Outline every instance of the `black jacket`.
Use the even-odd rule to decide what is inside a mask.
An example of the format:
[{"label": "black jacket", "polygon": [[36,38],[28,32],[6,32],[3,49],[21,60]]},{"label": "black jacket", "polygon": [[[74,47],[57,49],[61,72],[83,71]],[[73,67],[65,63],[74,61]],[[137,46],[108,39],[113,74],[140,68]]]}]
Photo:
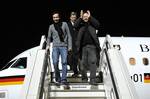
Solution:
[{"label": "black jacket", "polygon": [[72,50],[76,49],[76,44],[75,44],[77,40],[78,31],[76,29],[72,24],[69,20],[68,25],[72,39]]},{"label": "black jacket", "polygon": [[[93,45],[96,45],[97,51],[97,57],[99,61],[100,56],[99,56],[101,49],[100,47],[100,43],[97,36],[96,31],[97,30],[99,29],[100,25],[99,21],[95,19],[95,18],[91,16],[89,20],[88,26],[88,30],[90,34],[93,39],[95,44]],[[81,54],[82,50],[83,45],[82,47],[81,45],[82,39],[85,29],[85,25],[83,24],[85,24],[81,18],[77,19],[77,21],[75,23],[76,30],[77,28],[79,30],[76,43],[77,49],[80,54]]]}]

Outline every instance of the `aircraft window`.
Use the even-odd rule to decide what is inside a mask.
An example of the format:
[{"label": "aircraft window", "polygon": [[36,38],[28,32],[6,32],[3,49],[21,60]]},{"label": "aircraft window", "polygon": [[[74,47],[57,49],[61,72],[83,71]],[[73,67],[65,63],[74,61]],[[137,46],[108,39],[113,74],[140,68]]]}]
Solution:
[{"label": "aircraft window", "polygon": [[148,65],[149,64],[149,60],[147,58],[143,58],[143,63],[144,65]]},{"label": "aircraft window", "polygon": [[130,58],[129,61],[130,65],[135,65],[136,63],[136,62],[135,58]]},{"label": "aircraft window", "polygon": [[9,62],[0,70],[3,70],[8,68],[17,60],[14,60]]},{"label": "aircraft window", "polygon": [[26,58],[21,58],[16,61],[15,64],[14,64],[10,67],[12,68],[25,69],[27,66],[27,58],[25,57]]},{"label": "aircraft window", "polygon": [[120,45],[113,45],[113,47],[119,50],[121,49]]}]

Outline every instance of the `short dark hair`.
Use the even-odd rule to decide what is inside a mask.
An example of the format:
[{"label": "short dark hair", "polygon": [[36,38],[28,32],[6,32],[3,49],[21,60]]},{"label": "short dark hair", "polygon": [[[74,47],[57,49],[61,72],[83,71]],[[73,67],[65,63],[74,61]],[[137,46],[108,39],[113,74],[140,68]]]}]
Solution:
[{"label": "short dark hair", "polygon": [[73,15],[77,15],[77,13],[76,12],[72,12],[71,11],[70,16]]},{"label": "short dark hair", "polygon": [[53,15],[56,14],[60,14],[60,12],[59,11],[55,11],[51,14]]},{"label": "short dark hair", "polygon": [[59,11],[53,11],[52,16],[55,14],[58,14],[61,19],[61,12]]}]

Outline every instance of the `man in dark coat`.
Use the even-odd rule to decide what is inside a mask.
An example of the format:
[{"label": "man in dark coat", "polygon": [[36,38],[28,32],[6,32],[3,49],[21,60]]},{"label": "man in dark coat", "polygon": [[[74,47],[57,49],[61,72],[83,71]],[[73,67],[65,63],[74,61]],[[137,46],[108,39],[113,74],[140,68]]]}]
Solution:
[{"label": "man in dark coat", "polygon": [[91,69],[90,70],[90,83],[91,85],[95,85],[97,84],[96,81],[96,74],[97,64],[99,60],[99,56],[101,48],[100,49],[100,44],[98,38],[96,34],[96,30],[99,29],[100,23],[93,17],[91,15],[89,10],[85,12],[84,13],[81,9],[80,18],[75,22],[75,26],[78,30],[79,29],[76,45],[77,45],[77,49],[80,55],[81,65],[80,70],[81,68],[82,80],[83,82],[87,82],[88,81],[87,74],[87,68]]},{"label": "man in dark coat", "polygon": [[73,71],[75,73],[71,76],[73,77],[77,77],[78,75],[78,70],[77,66],[78,64],[78,60],[77,47],[75,43],[77,39],[77,35],[78,33],[74,26],[74,24],[77,18],[77,13],[75,12],[71,12],[70,15],[70,19],[68,23],[68,25],[72,39],[72,52],[68,54],[68,63]]}]

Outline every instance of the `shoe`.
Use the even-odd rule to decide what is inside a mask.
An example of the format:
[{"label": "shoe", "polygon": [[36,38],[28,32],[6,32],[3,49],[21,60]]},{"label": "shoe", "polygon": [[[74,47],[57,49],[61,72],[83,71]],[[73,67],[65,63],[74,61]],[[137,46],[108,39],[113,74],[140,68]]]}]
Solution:
[{"label": "shoe", "polygon": [[56,86],[60,86],[61,84],[61,83],[56,81],[55,84]]},{"label": "shoe", "polygon": [[73,74],[72,76],[73,78],[77,78],[78,76],[78,74]]},{"label": "shoe", "polygon": [[68,85],[70,84],[66,81],[60,83],[63,85]]},{"label": "shoe", "polygon": [[64,89],[68,89],[66,90],[70,89],[70,86],[69,85],[63,85]]},{"label": "shoe", "polygon": [[63,82],[61,83],[65,90],[66,89],[70,89],[69,83],[65,81],[66,82]]},{"label": "shoe", "polygon": [[92,85],[96,85],[94,86],[99,85],[97,84],[95,79],[91,79],[93,80],[90,80],[89,84]]}]

